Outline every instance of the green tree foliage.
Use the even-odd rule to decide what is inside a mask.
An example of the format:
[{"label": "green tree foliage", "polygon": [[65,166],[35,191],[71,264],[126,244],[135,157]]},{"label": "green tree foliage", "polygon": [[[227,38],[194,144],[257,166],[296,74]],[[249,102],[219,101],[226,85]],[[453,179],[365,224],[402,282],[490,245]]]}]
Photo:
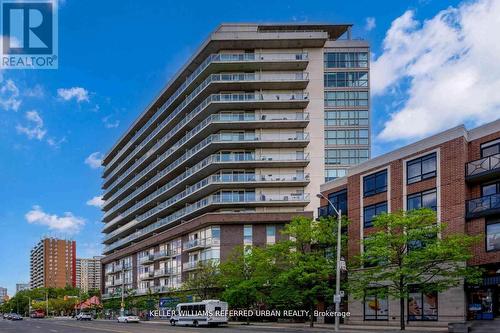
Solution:
[{"label": "green tree foliage", "polygon": [[217,261],[210,260],[206,261],[200,261],[197,266],[197,269],[190,273],[187,279],[183,284],[183,289],[191,291],[192,290],[196,295],[196,296],[202,300],[213,298],[217,295],[220,289],[220,275]]},{"label": "green tree foliage", "polygon": [[436,214],[432,209],[421,209],[405,212],[399,212],[388,214],[382,214],[376,217],[373,225],[377,231],[364,240],[365,251],[357,259],[358,268],[353,270],[349,276],[349,290],[355,298],[362,299],[367,290],[372,290],[382,297],[388,297],[399,300],[401,317],[400,323],[401,329],[405,330],[405,300],[412,287],[417,286],[424,292],[441,292],[458,285],[465,279],[475,283],[480,275],[479,271],[466,265],[467,260],[471,258],[471,246],[478,238],[462,234],[447,234],[445,225],[437,223]]}]

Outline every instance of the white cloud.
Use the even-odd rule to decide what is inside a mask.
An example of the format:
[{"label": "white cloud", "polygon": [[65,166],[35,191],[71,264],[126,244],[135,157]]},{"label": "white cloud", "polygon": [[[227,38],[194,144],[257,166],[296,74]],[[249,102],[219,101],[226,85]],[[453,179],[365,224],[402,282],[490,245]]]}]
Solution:
[{"label": "white cloud", "polygon": [[85,88],[79,87],[73,87],[71,88],[61,88],[57,89],[58,96],[62,98],[63,100],[68,101],[74,99],[78,102],[89,101],[89,93]]},{"label": "white cloud", "polygon": [[364,27],[366,31],[369,31],[373,30],[376,26],[376,19],[373,17],[367,17],[366,20],[365,27]]},{"label": "white cloud", "polygon": [[93,169],[97,169],[101,167],[102,160],[103,156],[103,154],[99,152],[95,152],[91,154],[85,159],[85,163],[88,165]]},{"label": "white cloud", "polygon": [[31,88],[28,88],[23,91],[24,95],[28,97],[39,98],[43,97],[45,94],[44,90],[42,86],[38,84],[37,84]]},{"label": "white cloud", "polygon": [[119,126],[120,122],[121,121],[117,120],[112,121],[111,118],[112,116],[110,115],[103,118],[102,117],[102,122],[103,122],[105,127],[108,128],[116,128]]},{"label": "white cloud", "polygon": [[0,88],[0,107],[8,111],[9,110],[18,111],[21,104],[21,100],[19,98],[20,93],[18,88],[12,80],[9,79],[1,83]]},{"label": "white cloud", "polygon": [[35,204],[30,211],[25,214],[25,218],[29,224],[36,224],[46,226],[51,230],[69,234],[74,234],[79,232],[86,222],[83,218],[75,216],[70,212],[65,212],[63,216],[59,216],[55,214],[49,214],[43,211],[41,207]]},{"label": "white cloud", "polygon": [[92,206],[99,208],[103,208],[102,207],[104,203],[104,199],[103,201],[102,196],[94,196],[94,197],[86,202],[87,205]]},{"label": "white cloud", "polygon": [[47,138],[47,143],[50,144],[48,145],[57,149],[60,148],[61,144],[67,142],[67,141],[66,137],[62,137],[61,139],[57,139],[52,137],[51,138]]},{"label": "white cloud", "polygon": [[434,17],[421,23],[415,19],[413,11],[407,11],[393,22],[384,39],[383,52],[372,64],[372,91],[374,95],[389,94],[397,96],[402,88],[405,100],[401,107],[393,112],[378,137],[383,140],[413,139],[422,137],[464,122],[476,125],[499,118],[500,112],[500,67],[497,60],[500,50],[497,31],[500,24],[500,1],[485,0],[466,2],[456,8],[452,7],[440,12]]},{"label": "white cloud", "polygon": [[26,112],[25,117],[29,123],[25,125],[27,126],[17,125],[16,128],[17,132],[26,135],[29,139],[33,139],[42,140],[48,131],[44,128],[44,124],[43,120],[37,111],[33,110]]}]

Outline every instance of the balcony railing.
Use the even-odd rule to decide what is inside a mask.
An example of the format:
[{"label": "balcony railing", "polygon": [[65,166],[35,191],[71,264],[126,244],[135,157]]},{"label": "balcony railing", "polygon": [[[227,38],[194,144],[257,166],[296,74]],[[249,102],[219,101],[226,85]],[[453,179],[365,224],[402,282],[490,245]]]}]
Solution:
[{"label": "balcony railing", "polygon": [[153,262],[155,258],[154,259],[154,254],[150,254],[139,258],[139,262],[140,264],[144,264]]},{"label": "balcony railing", "polygon": [[213,54],[207,57],[195,70],[191,75],[187,77],[184,83],[172,94],[162,106],[158,108],[154,115],[138,130],[128,142],[113,158],[108,164],[105,171],[110,169],[119,158],[129,147],[133,145],[138,138],[151,126],[166,109],[172,105],[172,104],[197,77],[213,62],[232,62],[277,61],[308,61],[308,53],[264,53],[260,54],[250,53],[234,53],[232,54]]},{"label": "balcony railing", "polygon": [[[239,174],[226,175],[222,174],[218,174],[207,177],[187,188],[183,191],[171,197],[165,201],[159,203],[154,207],[138,216],[132,221],[109,233],[105,236],[104,240],[108,240],[126,230],[131,228],[158,213],[172,207],[173,205],[178,204],[184,199],[196,192],[213,184],[238,183],[267,182],[271,183],[282,182],[300,182],[309,181],[310,177],[309,174],[271,175]],[[142,200],[112,220],[112,223],[116,223],[121,220],[129,216],[142,206],[151,201],[153,198],[146,202]],[[147,261],[152,261],[155,259],[151,258]]]},{"label": "balcony railing", "polygon": [[154,278],[154,271],[149,271],[147,272],[143,272],[139,274],[139,279],[147,279]]},{"label": "balcony railing", "polygon": [[171,269],[173,268],[166,268],[164,269],[159,269],[154,271],[154,275],[155,277],[159,277],[164,276],[171,275],[173,270]]},{"label": "balcony railing", "polygon": [[204,239],[193,239],[183,244],[183,250],[188,251],[188,250],[192,250],[196,248],[202,248],[214,246],[219,246],[221,241],[217,238],[206,238]]},{"label": "balcony railing", "polygon": [[470,179],[476,178],[480,178],[482,176],[489,174],[500,173],[500,154],[495,154],[490,156],[473,161],[466,164],[466,177]]},{"label": "balcony railing", "polygon": [[[168,191],[181,182],[207,167],[213,163],[226,163],[241,162],[264,161],[268,162],[271,161],[277,162],[282,161],[287,161],[291,162],[298,161],[309,161],[309,154],[299,155],[269,155],[257,157],[253,154],[249,155],[245,154],[241,155],[229,154],[213,154],[203,160],[184,172],[143,199],[135,204],[134,207],[139,207],[152,200],[156,197]],[[142,185],[129,195],[113,208],[117,207],[121,207],[126,203],[131,201],[138,195],[151,186],[166,174],[162,171]],[[114,225],[121,220],[123,215],[126,215],[129,210],[127,208],[127,211],[114,218],[103,227],[103,231]]]},{"label": "balcony railing", "polygon": [[105,246],[104,252],[107,252],[127,243],[133,241],[158,229],[170,224],[213,204],[238,203],[251,203],[302,202],[309,202],[309,194],[299,193],[295,193],[279,195],[262,195],[256,196],[254,192],[247,192],[241,195],[233,195],[229,196],[218,194],[213,194],[200,200],[177,211],[123,238],[116,241],[109,245]]},{"label": "balcony railing", "polygon": [[[254,81],[271,82],[279,82],[302,81],[306,80],[310,77],[307,72],[302,72],[268,73],[262,72],[264,73],[233,73],[211,74],[192,92],[184,100],[172,113],[168,115],[166,119],[141,142],[115,169],[104,177],[104,184],[126,163],[132,158],[135,157],[136,153],[139,151],[156,136],[165,125],[170,124],[173,119],[182,112],[187,105],[193,101],[209,84],[220,82],[250,82]],[[280,96],[279,94],[276,96],[279,101]]]},{"label": "balcony railing", "polygon": [[[208,117],[189,132],[175,144],[153,162],[145,169],[138,174],[143,175],[149,171],[156,165],[170,156],[179,149],[190,139],[211,123],[225,121],[223,122],[234,121],[236,122],[243,121],[259,120],[255,114],[233,115],[215,114]],[[145,159],[153,155],[157,148],[162,145],[166,137],[165,137],[159,141],[151,148],[149,152],[139,159],[121,176],[112,184],[125,177],[133,171],[135,167],[142,163]],[[309,120],[309,114],[305,113],[295,113],[297,114],[281,115],[269,115],[269,120],[278,120],[283,121],[284,118],[291,120]],[[130,182],[119,190],[106,201],[108,203],[112,202],[117,196],[127,189],[132,181],[128,181]],[[268,115],[261,115],[260,120],[267,120]],[[112,209],[104,214],[104,218],[112,213]]]},{"label": "balcony railing", "polygon": [[467,217],[470,218],[480,217],[495,214],[500,213],[500,193],[488,195],[466,201],[466,209]]},{"label": "balcony railing", "polygon": [[[170,139],[173,135],[177,133],[209,104],[213,102],[241,102],[264,101],[286,101],[295,100],[299,101],[308,99],[308,94],[304,92],[300,93],[284,93],[274,94],[262,93],[258,94],[254,93],[224,93],[211,95],[186,116],[154,145],[150,150],[135,162],[120,176],[116,179],[107,187],[109,192],[113,189],[139,165],[156,151],[161,146]],[[190,137],[185,137],[175,144],[168,150],[155,160],[157,161],[162,160],[169,155]],[[170,119],[167,123],[167,119],[160,124],[152,133],[158,132],[163,128],[169,126]],[[137,175],[142,175],[150,171],[157,163],[153,162],[147,167]],[[110,200],[108,199],[103,206],[105,207]],[[132,158],[133,154],[130,154],[127,158]],[[104,179],[104,184],[108,181]],[[153,137],[151,135],[150,141]],[[193,133],[193,129],[190,133]]]}]

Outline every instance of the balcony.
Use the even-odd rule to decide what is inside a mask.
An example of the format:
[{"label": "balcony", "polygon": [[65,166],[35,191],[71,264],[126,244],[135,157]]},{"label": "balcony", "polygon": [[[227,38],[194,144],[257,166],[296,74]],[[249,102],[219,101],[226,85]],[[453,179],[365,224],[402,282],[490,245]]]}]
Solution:
[{"label": "balcony", "polygon": [[[255,154],[249,155],[236,155],[214,154],[209,156],[184,172],[137,203],[132,207],[137,207],[153,200],[157,200],[161,198],[173,195],[175,192],[185,188],[186,182],[197,176],[201,177],[206,176],[212,172],[222,168],[237,168],[246,167],[250,168],[257,167],[304,167],[308,165],[309,161],[309,154],[299,155],[269,155],[255,156]],[[151,187],[165,175],[161,172],[138,188],[126,198],[122,200],[122,204],[116,206],[121,207],[128,202],[138,199],[139,195]],[[107,232],[119,222],[124,215],[128,214],[130,208],[103,226],[103,232]]]},{"label": "balcony", "polygon": [[164,285],[162,286],[155,286],[153,289],[155,293],[162,293],[171,292],[173,288],[169,288],[168,286]]},{"label": "balcony", "polygon": [[112,282],[112,286],[118,286],[123,284],[123,280],[121,279],[116,279]]},{"label": "balcony", "polygon": [[[186,95],[195,84],[199,84],[199,79],[209,66],[216,65],[218,66],[212,70],[247,70],[252,69],[267,70],[306,69],[308,62],[308,53],[233,53],[231,54],[212,54],[203,61],[184,82],[155,113],[133,136],[122,149],[120,149],[107,165],[103,173],[107,178],[107,174],[129,148],[136,143],[157,119],[180,97]],[[246,62],[249,64],[256,63],[257,67],[254,66],[249,68],[245,67]],[[234,68],[227,67],[229,64],[234,64]],[[224,68],[219,68],[224,64]]]},{"label": "balcony", "polygon": [[154,272],[155,271],[151,271],[147,272],[143,272],[139,274],[139,279],[143,280],[147,280],[152,279],[155,277]]},{"label": "balcony", "polygon": [[[154,130],[158,132],[160,128],[165,128],[170,129],[151,149],[135,162],[123,173],[110,184],[108,180],[105,180],[103,186],[108,189],[104,194],[105,201],[104,208],[110,203],[109,196],[122,181],[127,180],[129,175],[140,165],[145,161],[155,156],[154,153],[159,147],[167,143],[172,139],[175,138],[175,134],[182,134],[181,128],[189,125],[198,124],[196,117],[215,112],[215,110],[209,108],[213,106],[219,108],[227,108],[232,109],[249,107],[248,103],[252,103],[251,108],[274,108],[278,105],[285,108],[304,108],[308,102],[308,94],[303,92],[297,93],[280,93],[276,94],[264,93],[224,93],[211,95],[190,113],[180,122],[172,128],[170,122],[163,122]],[[159,157],[155,162],[150,164],[143,170],[136,175],[133,179],[140,178],[157,166],[158,159],[165,159],[166,155],[171,155],[183,141],[177,143]],[[122,187],[118,192],[124,191],[126,187]],[[129,155],[129,159],[134,155]],[[189,138],[187,135],[184,140]],[[153,140],[152,136],[149,140]]]},{"label": "balcony", "polygon": [[470,162],[466,164],[466,180],[471,183],[475,183],[480,182],[491,180],[500,177],[500,154],[495,154],[490,156],[477,160]]},{"label": "balcony", "polygon": [[208,238],[204,239],[193,239],[183,244],[183,250],[186,251],[192,251],[201,249],[213,246],[219,246],[220,244],[220,240],[215,238]]},{"label": "balcony", "polygon": [[112,281],[105,281],[105,287],[110,287],[114,284],[113,283]]},{"label": "balcony", "polygon": [[[107,188],[115,174],[136,157],[136,155],[145,153],[144,149],[149,147],[160,138],[164,141],[169,140],[175,131],[165,132],[172,128],[174,124],[181,126],[188,124],[193,117],[200,114],[213,102],[217,102],[214,98],[219,94],[209,95],[221,91],[284,90],[297,90],[301,91],[306,88],[309,78],[308,73],[304,72],[272,73],[259,72],[255,73],[232,73],[212,74],[173,111],[117,166],[103,178],[103,185]],[[271,97],[266,94],[259,94],[257,98],[252,99],[256,102],[264,102],[273,100],[274,102],[287,101],[291,98],[299,100],[301,94],[292,93],[288,94],[277,93]],[[194,110],[187,114],[184,111],[194,107]],[[225,98],[221,101],[228,101],[226,96],[231,94],[223,93]],[[177,116],[184,118],[176,120]]]},{"label": "balcony", "polygon": [[171,275],[173,270],[171,269],[173,268],[166,268],[164,269],[159,269],[154,271],[154,277],[162,277]]},{"label": "balcony", "polygon": [[[132,187],[145,176],[151,176],[154,178],[164,177],[186,166],[189,161],[200,162],[206,157],[206,154],[210,154],[222,149],[239,149],[246,148],[250,149],[261,148],[303,148],[307,146],[310,140],[309,133],[304,132],[276,135],[266,133],[261,135],[252,132],[243,134],[233,133],[213,134],[207,137],[192,148],[188,150],[180,157],[166,166],[165,168],[158,172],[157,168],[161,168],[168,162],[171,152],[168,151],[158,157],[156,161],[152,163],[120,189],[120,193]],[[155,176],[151,174],[156,170]],[[151,185],[151,180],[146,183]],[[105,228],[110,227],[107,224]]]},{"label": "balcony", "polygon": [[165,251],[167,250],[164,250],[154,253],[154,261],[156,261],[170,258],[179,254],[177,250],[171,250]]},{"label": "balcony", "polygon": [[[176,207],[184,205],[187,200],[196,200],[218,189],[225,188],[240,188],[244,183],[246,188],[254,188],[262,186],[269,187],[304,186],[308,184],[310,179],[309,174],[291,174],[287,175],[283,174],[260,175],[250,174],[236,174],[232,175],[218,174],[205,178],[189,187],[165,201],[159,202],[160,198],[158,197],[137,203],[115,218],[112,222],[115,224],[135,214],[136,216],[132,223],[127,223],[111,232],[106,235],[104,240],[107,241],[129,229],[154,218],[159,214],[173,211]],[[146,211],[139,209],[155,201],[157,202],[155,206]],[[142,212],[139,216],[137,214]]]},{"label": "balcony", "polygon": [[142,257],[139,258],[139,263],[143,265],[150,264],[154,262],[155,258],[154,254],[149,254],[149,255]]},{"label": "balcony", "polygon": [[488,216],[498,214],[500,214],[500,194],[499,193],[490,195],[477,198],[466,201],[466,218],[470,219]]},{"label": "balcony", "polygon": [[212,210],[227,207],[225,206],[238,207],[277,206],[288,206],[305,207],[310,201],[310,197],[308,193],[295,193],[275,195],[262,194],[257,196],[254,192],[248,192],[244,194],[227,195],[221,194],[215,194],[208,196],[173,213],[139,230],[108,245],[103,250],[104,254],[108,254],[115,249],[127,246],[129,242],[141,240],[154,232],[158,232],[164,229],[173,223],[181,220],[185,220]]}]

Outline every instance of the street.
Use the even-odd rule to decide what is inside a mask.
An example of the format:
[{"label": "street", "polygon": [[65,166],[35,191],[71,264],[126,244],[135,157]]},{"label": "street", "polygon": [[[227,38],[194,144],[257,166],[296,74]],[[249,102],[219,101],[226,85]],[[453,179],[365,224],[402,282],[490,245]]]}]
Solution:
[{"label": "street", "polygon": [[212,332],[236,333],[241,332],[326,332],[330,331],[325,329],[292,328],[257,326],[239,326],[231,325],[224,327],[213,328],[199,327],[173,327],[166,323],[140,323],[136,324],[132,323],[128,324],[111,321],[107,321],[95,320],[87,322],[82,322],[71,319],[25,319],[21,321],[12,321],[0,319],[0,333],[14,333],[12,332],[29,333],[33,332],[40,333],[77,333],[100,332],[133,333],[148,333],[171,332],[186,333],[203,332],[207,331]]}]

